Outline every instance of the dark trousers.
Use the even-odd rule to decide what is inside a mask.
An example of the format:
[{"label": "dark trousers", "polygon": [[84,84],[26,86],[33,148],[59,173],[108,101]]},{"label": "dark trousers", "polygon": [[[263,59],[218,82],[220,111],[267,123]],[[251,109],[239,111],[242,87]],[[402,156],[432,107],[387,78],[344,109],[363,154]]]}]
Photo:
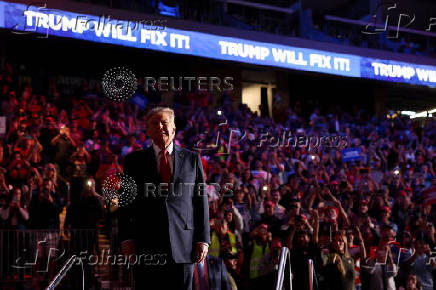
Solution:
[{"label": "dark trousers", "polygon": [[193,278],[194,264],[190,263],[175,263],[172,257],[171,246],[168,230],[168,220],[166,207],[164,200],[149,200],[154,203],[154,208],[155,213],[154,222],[150,224],[150,232],[153,233],[153,238],[143,238],[138,240],[136,246],[139,254],[143,253],[148,254],[147,258],[139,259],[138,264],[134,266],[134,281],[136,290],[150,290],[154,289],[159,290],[192,290]]}]

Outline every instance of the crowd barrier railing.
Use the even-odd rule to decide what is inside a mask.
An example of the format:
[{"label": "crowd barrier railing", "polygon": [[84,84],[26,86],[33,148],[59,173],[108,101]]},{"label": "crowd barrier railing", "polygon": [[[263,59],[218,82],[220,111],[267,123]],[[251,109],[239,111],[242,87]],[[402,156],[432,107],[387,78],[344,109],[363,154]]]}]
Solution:
[{"label": "crowd barrier railing", "polygon": [[[41,285],[48,285],[49,280],[54,278],[55,274],[65,263],[69,259],[73,256],[98,255],[98,235],[97,230],[91,229],[74,229],[72,230],[0,230],[0,286],[10,285],[27,284],[33,285],[38,282]],[[91,267],[87,270],[92,274],[94,267]]]},{"label": "crowd barrier railing", "polygon": [[[293,288],[292,282],[293,276],[291,267],[290,252],[287,247],[282,247],[281,250],[280,258],[278,266],[277,277],[274,289],[277,290],[292,290]],[[317,280],[315,276],[315,271],[313,261],[314,260],[308,259],[308,272],[309,290],[313,290],[315,285],[317,285]]]}]

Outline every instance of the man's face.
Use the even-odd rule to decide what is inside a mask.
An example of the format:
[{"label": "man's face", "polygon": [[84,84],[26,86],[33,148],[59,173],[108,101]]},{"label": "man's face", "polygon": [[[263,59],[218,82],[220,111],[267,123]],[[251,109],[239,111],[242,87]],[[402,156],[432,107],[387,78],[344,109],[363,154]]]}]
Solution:
[{"label": "man's face", "polygon": [[387,254],[386,249],[382,248],[378,248],[380,249],[377,249],[376,255],[376,259],[378,263],[386,263],[386,259],[387,255],[385,254]]},{"label": "man's face", "polygon": [[298,202],[291,202],[290,207],[289,213],[292,217],[293,216],[299,215],[300,211],[300,203]]},{"label": "man's face", "polygon": [[52,188],[52,184],[51,181],[45,180],[43,183],[43,188],[45,192],[51,192]]},{"label": "man's face", "polygon": [[381,239],[385,241],[389,241],[393,240],[394,236],[395,238],[395,233],[392,229],[386,228],[385,228],[381,230]]},{"label": "man's face", "polygon": [[360,206],[360,211],[363,215],[364,214],[368,212],[368,205],[365,203],[361,203]]},{"label": "man's face", "polygon": [[407,281],[407,289],[414,289],[415,286],[416,288],[417,282],[417,277],[414,275],[409,275],[409,277]]},{"label": "man's face", "polygon": [[409,234],[407,233],[403,233],[402,245],[407,246],[409,246],[411,242],[411,238]]},{"label": "man's face", "polygon": [[222,223],[218,225],[218,232],[223,235],[227,233],[228,229],[227,224],[227,222],[222,222]]},{"label": "man's face", "polygon": [[307,234],[299,234],[298,239],[297,237],[297,242],[300,247],[304,247],[308,245],[307,244],[311,241],[310,240]]},{"label": "man's face", "polygon": [[265,205],[265,212],[267,216],[273,216],[274,214],[274,210],[272,205],[268,204],[269,205]]},{"label": "man's face", "polygon": [[390,215],[390,213],[388,211],[384,210],[381,212],[381,218],[384,219],[389,219]]},{"label": "man's face", "polygon": [[260,228],[259,231],[259,236],[262,242],[266,242],[268,237],[268,231],[264,228]]},{"label": "man's face", "polygon": [[337,218],[337,214],[335,209],[329,209],[328,213],[328,217],[331,219],[336,220]]},{"label": "man's face", "polygon": [[275,203],[278,203],[280,200],[281,199],[280,194],[277,190],[276,193],[275,191],[272,195],[272,198]]},{"label": "man's face", "polygon": [[171,118],[170,113],[161,111],[154,114],[147,121],[147,133],[152,139],[155,144],[161,148],[167,147],[171,142],[174,138],[176,129],[173,121]]},{"label": "man's face", "polygon": [[428,243],[421,241],[417,241],[416,244],[416,249],[418,253],[418,254],[422,254],[430,250],[429,245]]},{"label": "man's face", "polygon": [[231,222],[233,218],[233,213],[229,211],[227,213],[226,211],[225,218],[228,222]]},{"label": "man's face", "polygon": [[48,177],[50,177],[50,178],[54,176],[55,174],[55,166],[53,165],[49,165],[48,168]]}]

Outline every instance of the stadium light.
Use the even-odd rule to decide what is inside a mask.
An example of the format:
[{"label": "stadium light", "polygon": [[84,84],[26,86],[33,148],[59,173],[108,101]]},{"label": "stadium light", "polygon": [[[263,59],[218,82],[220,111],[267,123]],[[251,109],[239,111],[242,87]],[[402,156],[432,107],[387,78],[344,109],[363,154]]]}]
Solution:
[{"label": "stadium light", "polygon": [[401,111],[402,116],[403,115],[412,116],[416,114],[416,112],[412,111]]},{"label": "stadium light", "polygon": [[424,111],[417,113],[414,115],[409,117],[412,119],[422,117],[427,117],[427,113],[428,113],[427,111]]}]

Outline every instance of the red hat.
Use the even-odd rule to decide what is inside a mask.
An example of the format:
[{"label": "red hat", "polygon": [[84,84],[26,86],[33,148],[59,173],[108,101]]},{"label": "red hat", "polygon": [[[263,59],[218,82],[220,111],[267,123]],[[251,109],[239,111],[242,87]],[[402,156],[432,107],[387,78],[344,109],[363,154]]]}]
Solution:
[{"label": "red hat", "polygon": [[383,206],[381,210],[383,212],[391,213],[391,208],[388,206]]},{"label": "red hat", "polygon": [[275,207],[273,206],[275,205],[273,201],[266,201],[264,204],[265,208],[267,206]]},{"label": "red hat", "polygon": [[337,180],[334,180],[329,184],[334,185],[338,185],[339,184]]},{"label": "red hat", "polygon": [[268,225],[263,223],[259,225],[259,228],[263,228],[267,230],[268,230]]},{"label": "red hat", "polygon": [[328,208],[327,206],[327,211],[331,210],[332,209],[336,212],[336,216],[339,217],[339,212],[338,208],[337,208],[333,206],[329,206]]},{"label": "red hat", "polygon": [[399,193],[400,196],[407,196],[407,192],[405,190],[401,190]]},{"label": "red hat", "polygon": [[280,240],[278,239],[273,239],[272,242],[271,246],[275,248],[281,248],[282,246],[282,244]]},{"label": "red hat", "polygon": [[303,220],[307,220],[307,216],[304,214],[300,214],[299,217]]},{"label": "red hat", "polygon": [[368,200],[367,200],[364,199],[360,201],[360,204],[364,204],[368,205]]}]

